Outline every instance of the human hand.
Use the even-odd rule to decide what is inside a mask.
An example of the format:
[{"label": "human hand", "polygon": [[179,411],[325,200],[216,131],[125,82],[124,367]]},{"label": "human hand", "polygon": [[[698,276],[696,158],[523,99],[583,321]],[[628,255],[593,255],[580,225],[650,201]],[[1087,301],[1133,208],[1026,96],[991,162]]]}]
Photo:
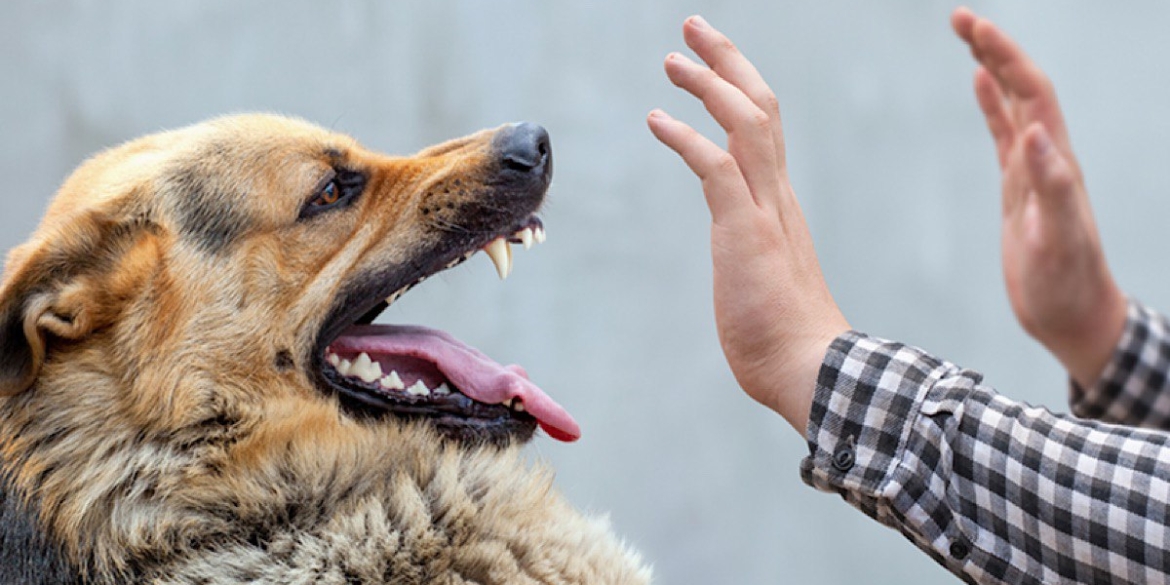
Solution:
[{"label": "human hand", "polygon": [[824,282],[810,235],[786,172],[784,140],[776,97],[753,66],[728,39],[697,16],[687,19],[683,28],[685,42],[709,67],[703,66],[676,52],[665,58],[666,75],[676,85],[697,97],[728,135],[727,151],[658,109],[649,114],[648,124],[655,137],[679,154],[700,180],[712,218],[711,233],[716,321],[722,348],[736,379],[749,396],[778,412],[799,432],[805,432],[819,368],[830,342],[849,327]]},{"label": "human hand", "polygon": [[1005,280],[1012,307],[1023,328],[1055,354],[1077,382],[1087,387],[1095,383],[1118,342],[1125,323],[1127,301],[1109,272],[1080,169],[1073,153],[1054,88],[1046,76],[1011,39],[988,20],[977,17],[969,9],[959,8],[952,14],[952,25],[959,37],[967,43],[980,66],[975,73],[975,93],[995,143],[1002,174],[1003,212],[1002,249]]}]

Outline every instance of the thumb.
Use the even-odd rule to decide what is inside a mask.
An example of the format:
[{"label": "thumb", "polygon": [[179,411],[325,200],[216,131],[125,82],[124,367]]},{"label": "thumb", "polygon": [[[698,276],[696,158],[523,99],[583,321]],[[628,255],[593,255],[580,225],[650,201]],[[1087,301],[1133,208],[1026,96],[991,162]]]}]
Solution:
[{"label": "thumb", "polygon": [[1054,144],[1050,135],[1044,126],[1039,122],[1029,125],[1024,136],[1025,163],[1030,183],[1038,198],[1038,203],[1044,215],[1064,215],[1075,208],[1077,188],[1079,183],[1076,171],[1065,156]]}]

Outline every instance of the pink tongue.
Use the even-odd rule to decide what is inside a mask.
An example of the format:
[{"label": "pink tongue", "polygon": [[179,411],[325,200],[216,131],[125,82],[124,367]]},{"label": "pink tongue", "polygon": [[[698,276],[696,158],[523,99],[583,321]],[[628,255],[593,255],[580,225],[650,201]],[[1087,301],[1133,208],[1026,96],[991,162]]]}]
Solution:
[{"label": "pink tongue", "polygon": [[431,362],[462,392],[474,400],[489,404],[498,404],[510,399],[518,399],[523,403],[525,410],[537,419],[541,427],[555,439],[567,442],[576,441],[581,435],[578,425],[568,413],[539,388],[529,381],[523,369],[518,366],[502,366],[476,349],[466,345],[445,332],[419,326],[403,325],[354,325],[329,346],[337,353],[356,353],[406,355]]}]

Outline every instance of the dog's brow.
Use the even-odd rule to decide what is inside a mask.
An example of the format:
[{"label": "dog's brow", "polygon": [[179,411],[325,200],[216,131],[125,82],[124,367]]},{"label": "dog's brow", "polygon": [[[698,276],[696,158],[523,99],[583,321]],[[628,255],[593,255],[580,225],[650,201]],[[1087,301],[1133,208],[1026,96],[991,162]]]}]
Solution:
[{"label": "dog's brow", "polygon": [[326,147],[323,152],[324,156],[336,162],[336,161],[345,157],[345,153],[341,150],[337,148],[331,147]]}]

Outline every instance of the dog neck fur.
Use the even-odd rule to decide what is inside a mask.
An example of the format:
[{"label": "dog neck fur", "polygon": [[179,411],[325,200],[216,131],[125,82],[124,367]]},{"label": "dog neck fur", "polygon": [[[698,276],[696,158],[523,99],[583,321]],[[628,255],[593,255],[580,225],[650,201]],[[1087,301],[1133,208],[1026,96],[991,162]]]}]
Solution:
[{"label": "dog neck fur", "polygon": [[[51,406],[35,391],[9,400],[0,428],[23,430],[10,434],[2,449],[11,479],[3,513],[17,516],[24,527],[22,540],[40,546],[13,567],[49,567],[42,582],[52,583],[70,567],[89,582],[216,583],[649,583],[649,574],[635,554],[612,536],[606,520],[584,517],[568,505],[551,486],[551,472],[525,462],[516,449],[466,448],[444,443],[422,425],[364,427],[361,441],[320,450],[309,442],[281,441],[272,436],[251,436],[239,442],[183,449],[155,438],[108,434],[108,424],[97,434],[83,422],[98,417],[78,415],[95,405]],[[382,458],[397,445],[410,445],[411,453],[394,455],[403,464],[388,470]],[[19,495],[37,494],[40,507],[21,507]],[[229,460],[249,457],[257,466],[240,468]],[[289,424],[306,426],[311,436],[312,421],[294,417]],[[3,545],[10,557],[12,541]]]}]

